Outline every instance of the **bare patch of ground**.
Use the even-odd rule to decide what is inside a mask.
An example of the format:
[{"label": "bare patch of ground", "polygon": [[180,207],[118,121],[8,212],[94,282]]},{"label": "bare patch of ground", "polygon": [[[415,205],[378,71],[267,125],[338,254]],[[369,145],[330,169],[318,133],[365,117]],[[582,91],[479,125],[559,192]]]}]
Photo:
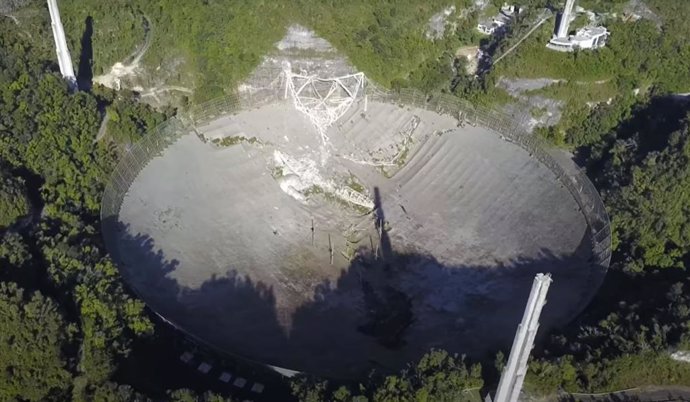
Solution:
[{"label": "bare patch of ground", "polygon": [[563,80],[544,78],[533,79],[511,78],[502,77],[497,83],[496,86],[505,90],[521,102],[505,105],[503,110],[510,115],[527,115],[531,118],[523,122],[526,130],[531,131],[538,126],[551,126],[557,124],[560,120],[562,113],[563,102],[558,100],[551,99],[538,95],[527,95],[528,92],[544,88],[555,83],[563,82]]},{"label": "bare patch of ground", "polygon": [[334,50],[329,42],[319,37],[312,31],[299,25],[291,25],[288,29],[285,37],[276,44],[277,49],[282,51],[294,49],[309,50],[324,52],[334,52]]},{"label": "bare patch of ground", "polygon": [[429,40],[435,40],[442,39],[446,33],[447,28],[448,24],[448,19],[456,10],[455,6],[452,5],[435,14],[429,19],[425,36]]},{"label": "bare patch of ground", "polygon": [[659,29],[663,24],[663,20],[655,13],[641,0],[630,0],[625,6],[623,12],[624,14],[623,19],[630,20],[634,21],[640,19],[647,19],[655,23]]},{"label": "bare patch of ground", "polygon": [[690,363],[690,351],[678,351],[671,354],[671,358],[677,361],[688,363]]},{"label": "bare patch of ground", "polygon": [[467,74],[472,75],[476,74],[479,66],[480,55],[481,57],[479,46],[466,46],[458,49],[455,55],[456,59],[464,58],[466,60],[465,71]]},{"label": "bare patch of ground", "polygon": [[565,80],[546,78],[529,79],[521,78],[511,78],[501,77],[496,85],[505,90],[513,97],[517,97],[526,92],[541,89],[553,84],[566,81]]},{"label": "bare patch of ground", "polygon": [[[94,77],[93,82],[116,90],[129,89],[140,93],[142,100],[155,106],[169,103],[170,93],[175,92],[186,94],[193,94],[193,89],[177,85],[166,85],[164,82],[168,73],[159,67],[153,75],[143,66],[141,61],[151,44],[153,32],[149,26],[150,22],[145,19],[145,30],[146,34],[143,45],[122,61],[115,63],[108,73]],[[172,71],[179,69],[179,65],[185,62],[181,60],[172,60],[168,69]]]}]

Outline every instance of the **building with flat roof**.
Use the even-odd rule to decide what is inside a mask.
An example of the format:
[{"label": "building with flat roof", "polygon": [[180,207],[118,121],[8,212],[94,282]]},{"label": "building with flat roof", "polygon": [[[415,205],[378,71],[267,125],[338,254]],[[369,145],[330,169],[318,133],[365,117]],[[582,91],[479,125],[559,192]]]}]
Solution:
[{"label": "building with flat roof", "polygon": [[575,0],[567,0],[565,7],[559,19],[555,34],[546,46],[550,49],[567,52],[571,52],[577,49],[596,49],[604,47],[610,34],[606,27],[596,26],[588,26],[580,29],[573,35],[569,35],[569,29],[571,20],[573,16],[573,11]]},{"label": "building with flat roof", "polygon": [[480,20],[477,26],[477,30],[482,33],[488,35],[492,35],[501,31],[504,27],[512,22],[516,14],[519,14],[521,10],[516,6],[505,3],[501,8],[498,14],[492,17],[482,20]]},{"label": "building with flat roof", "polygon": [[577,31],[575,35],[571,35],[562,38],[556,37],[552,38],[546,46],[550,49],[560,51],[573,51],[577,49],[597,49],[605,46],[610,32],[604,27],[596,26],[594,27],[586,27]]}]

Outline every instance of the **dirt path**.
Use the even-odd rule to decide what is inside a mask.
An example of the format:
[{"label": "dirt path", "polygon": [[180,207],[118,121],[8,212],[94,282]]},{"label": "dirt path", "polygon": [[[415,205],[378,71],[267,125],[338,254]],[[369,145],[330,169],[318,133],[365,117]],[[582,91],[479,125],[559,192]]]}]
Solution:
[{"label": "dirt path", "polygon": [[144,97],[152,96],[152,97],[156,98],[159,93],[174,91],[189,93],[193,93],[193,91],[189,88],[181,86],[170,85],[166,86],[158,87],[153,87],[141,93],[141,96]]},{"label": "dirt path", "polygon": [[99,128],[99,130],[95,139],[94,142],[97,142],[101,140],[105,135],[107,130],[106,130],[108,122],[110,119],[110,115],[106,112]]},{"label": "dirt path", "polygon": [[2,16],[12,19],[13,21],[16,25],[20,25],[20,23],[18,19],[14,16],[9,14],[2,14]]}]

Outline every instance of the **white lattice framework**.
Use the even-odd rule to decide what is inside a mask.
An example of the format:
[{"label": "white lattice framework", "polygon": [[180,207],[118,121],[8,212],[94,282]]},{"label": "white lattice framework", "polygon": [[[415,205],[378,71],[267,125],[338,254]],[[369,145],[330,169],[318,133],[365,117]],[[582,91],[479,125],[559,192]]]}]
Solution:
[{"label": "white lattice framework", "polygon": [[366,78],[363,72],[328,78],[324,78],[312,75],[293,74],[290,64],[285,64],[283,68],[286,80],[285,97],[290,96],[296,109],[305,114],[316,128],[320,135],[324,146],[328,143],[327,129],[346,113],[363,90],[366,82]]}]

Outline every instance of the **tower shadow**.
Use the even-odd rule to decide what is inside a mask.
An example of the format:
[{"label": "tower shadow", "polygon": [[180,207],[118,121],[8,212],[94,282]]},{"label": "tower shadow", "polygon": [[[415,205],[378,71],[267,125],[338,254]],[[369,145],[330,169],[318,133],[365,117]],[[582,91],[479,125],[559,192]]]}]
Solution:
[{"label": "tower shadow", "polygon": [[85,20],[85,28],[81,40],[81,50],[80,59],[78,67],[77,80],[79,88],[85,91],[90,91],[92,87],[93,71],[93,47],[92,43],[93,29],[93,18],[89,15]]},{"label": "tower shadow", "polygon": [[375,227],[379,234],[380,240],[380,249],[382,258],[384,263],[389,260],[392,254],[392,245],[388,234],[387,225],[379,188],[375,186],[374,191],[374,205],[375,223]]}]

